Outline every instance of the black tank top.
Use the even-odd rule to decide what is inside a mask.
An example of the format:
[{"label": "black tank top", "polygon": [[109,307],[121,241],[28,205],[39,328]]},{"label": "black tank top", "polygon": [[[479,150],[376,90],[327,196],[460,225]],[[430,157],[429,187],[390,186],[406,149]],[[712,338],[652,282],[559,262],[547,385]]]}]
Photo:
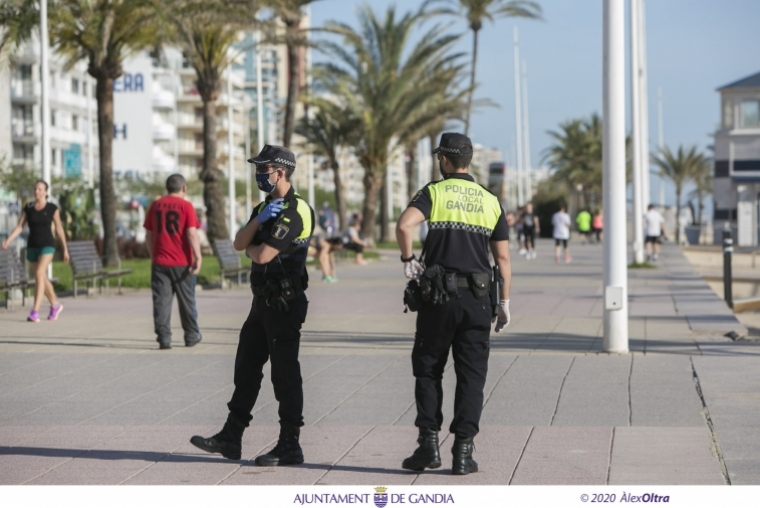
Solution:
[{"label": "black tank top", "polygon": [[48,202],[42,210],[36,210],[34,206],[34,202],[30,202],[24,209],[30,232],[28,240],[27,247],[33,248],[52,247],[56,246],[52,231],[53,216],[58,207],[53,204]]},{"label": "black tank top", "polygon": [[525,227],[532,228],[535,226],[535,214],[531,213],[525,213],[523,216],[523,222]]}]

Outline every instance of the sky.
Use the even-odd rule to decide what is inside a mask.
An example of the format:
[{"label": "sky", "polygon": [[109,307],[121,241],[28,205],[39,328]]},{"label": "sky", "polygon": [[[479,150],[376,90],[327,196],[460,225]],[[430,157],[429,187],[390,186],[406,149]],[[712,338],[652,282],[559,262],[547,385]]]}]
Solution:
[{"label": "sky", "polygon": [[[564,121],[588,116],[602,110],[602,0],[538,0],[544,12],[544,21],[501,19],[485,24],[480,33],[476,97],[487,98],[499,104],[499,108],[487,108],[473,116],[470,134],[474,142],[500,149],[509,163],[514,160],[513,149],[515,141],[513,26],[519,27],[521,59],[527,63],[530,123],[531,160],[534,167],[539,166],[550,141],[547,131],[554,130]],[[760,0],[645,0],[647,39],[650,147],[654,150],[657,145],[657,90],[661,87],[663,98],[664,143],[671,148],[696,145],[705,151],[712,142],[712,135],[719,121],[719,95],[716,88],[760,71],[760,31],[756,28],[760,15]],[[357,9],[364,2],[357,0],[320,0],[312,4],[313,26],[319,26],[330,19],[355,25]],[[422,0],[368,0],[374,10],[383,12],[393,3],[399,10],[416,9]],[[456,48],[460,51],[471,52],[472,37],[462,19],[452,26],[452,31],[465,33]],[[652,180],[652,198],[657,197],[657,180]],[[668,186],[666,200],[672,202],[672,188]],[[630,66],[626,64],[628,89]],[[626,122],[630,124],[630,111],[628,107]],[[626,1],[626,25],[629,12]]]}]

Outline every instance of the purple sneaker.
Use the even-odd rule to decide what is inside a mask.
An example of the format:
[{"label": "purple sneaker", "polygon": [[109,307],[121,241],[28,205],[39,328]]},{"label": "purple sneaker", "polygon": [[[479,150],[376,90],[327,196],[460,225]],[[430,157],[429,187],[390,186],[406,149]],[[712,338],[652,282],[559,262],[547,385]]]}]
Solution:
[{"label": "purple sneaker", "polygon": [[48,318],[48,320],[56,320],[63,309],[63,305],[59,302],[56,306],[51,306],[50,311]]},{"label": "purple sneaker", "polygon": [[27,319],[27,321],[32,322],[39,322],[40,320],[39,316],[38,311],[33,309],[30,313]]}]

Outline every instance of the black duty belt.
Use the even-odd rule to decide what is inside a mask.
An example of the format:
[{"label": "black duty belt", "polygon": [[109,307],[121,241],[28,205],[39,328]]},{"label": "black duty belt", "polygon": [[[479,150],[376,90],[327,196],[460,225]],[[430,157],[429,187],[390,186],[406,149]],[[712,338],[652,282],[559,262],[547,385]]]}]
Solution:
[{"label": "black duty belt", "polygon": [[304,293],[308,286],[308,276],[291,275],[290,276],[283,274],[270,277],[265,284],[255,285],[251,286],[254,297],[259,297],[268,299],[281,297],[287,301],[297,298]]}]

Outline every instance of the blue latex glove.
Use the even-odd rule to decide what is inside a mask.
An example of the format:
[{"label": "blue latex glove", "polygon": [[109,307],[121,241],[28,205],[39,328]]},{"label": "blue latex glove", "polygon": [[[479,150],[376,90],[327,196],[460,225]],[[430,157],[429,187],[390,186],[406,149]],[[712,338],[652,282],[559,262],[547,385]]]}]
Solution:
[{"label": "blue latex glove", "polygon": [[263,224],[271,219],[275,217],[283,210],[284,198],[277,198],[266,205],[262,211],[258,214],[257,218],[260,224]]}]

